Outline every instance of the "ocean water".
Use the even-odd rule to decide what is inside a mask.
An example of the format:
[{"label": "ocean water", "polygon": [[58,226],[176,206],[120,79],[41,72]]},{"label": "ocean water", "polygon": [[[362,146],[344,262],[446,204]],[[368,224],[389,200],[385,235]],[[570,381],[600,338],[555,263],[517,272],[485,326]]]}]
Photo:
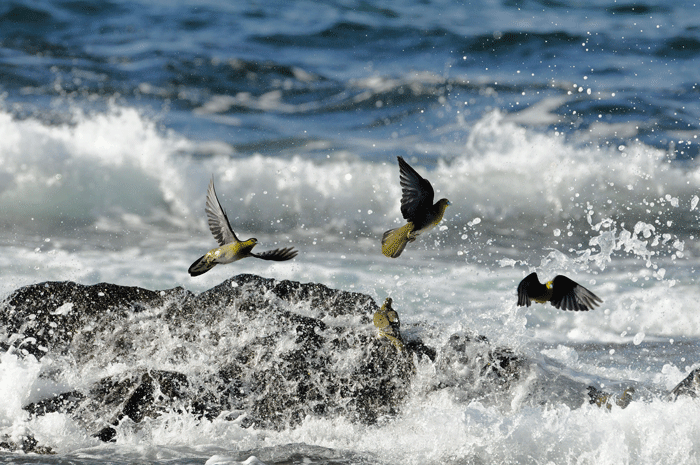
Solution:
[{"label": "ocean water", "polygon": [[[665,394],[700,364],[700,286],[700,167],[697,162],[700,125],[700,8],[694,0],[598,0],[372,1],[292,2],[6,0],[0,3],[0,290],[2,297],[23,285],[45,281],[108,282],[159,290],[180,286],[199,293],[235,274],[250,273],[369,293],[378,303],[391,296],[405,326],[429,325],[428,342],[437,345],[455,331],[473,330],[529,358],[538,379],[523,381],[507,402],[498,404],[446,390],[430,393],[420,387],[435,375],[429,365],[419,367],[410,399],[397,417],[374,426],[310,417],[299,426],[281,431],[252,430],[221,420],[205,421],[173,412],[137,431],[121,430],[116,443],[101,444],[61,413],[33,419],[21,409],[41,384],[45,362],[3,354],[0,360],[0,433],[14,436],[28,430],[57,453],[51,457],[0,452],[0,462],[27,463],[275,464],[279,463],[634,464],[700,463],[700,403],[693,399],[668,400]],[[404,156],[451,204],[441,225],[391,261],[380,254],[381,232],[401,224],[397,155]],[[204,207],[207,184],[213,175],[221,202],[239,236],[259,238],[258,250],[293,245],[301,252],[294,261],[278,263],[244,260],[191,279],[186,268],[216,243],[207,228]],[[550,306],[516,307],[517,282],[534,270],[544,279],[563,273],[600,295],[603,306],[591,312],[562,312]],[[556,396],[565,378],[616,393],[635,385],[635,399],[627,408],[573,407]],[[534,404],[525,400],[541,379],[551,384],[552,401]]]}]

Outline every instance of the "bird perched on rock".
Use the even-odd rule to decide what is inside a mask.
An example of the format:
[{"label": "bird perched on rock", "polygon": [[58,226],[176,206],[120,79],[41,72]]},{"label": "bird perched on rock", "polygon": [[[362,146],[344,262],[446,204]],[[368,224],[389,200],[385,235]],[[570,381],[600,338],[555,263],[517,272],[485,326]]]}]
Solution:
[{"label": "bird perched on rock", "polygon": [[374,326],[378,328],[379,332],[378,337],[385,337],[401,352],[404,348],[404,344],[400,332],[400,321],[397,313],[392,307],[392,299],[387,297],[383,305],[373,316],[373,320]]},{"label": "bird perched on rock", "polygon": [[580,285],[569,278],[562,275],[557,275],[553,280],[549,281],[545,284],[540,283],[536,273],[533,272],[522,280],[519,284],[517,289],[519,306],[530,306],[532,300],[541,303],[549,302],[556,308],[564,310],[583,311],[587,311],[592,309],[602,303],[602,300],[588,289]]},{"label": "bird perched on rock", "polygon": [[394,258],[399,257],[408,242],[413,242],[418,235],[435,227],[442,219],[446,208],[450,205],[450,201],[444,198],[433,204],[434,192],[433,188],[429,181],[420,176],[402,157],[397,156],[400,170],[400,184],[402,188],[401,211],[404,218],[408,221],[406,225],[384,232],[382,239],[382,252],[386,257]]},{"label": "bird perched on rock", "polygon": [[298,252],[292,247],[280,248],[256,254],[251,251],[257,243],[257,238],[251,238],[241,242],[232,229],[226,214],[219,202],[215,191],[213,177],[208,187],[205,210],[207,215],[210,230],[220,246],[213,249],[198,259],[189,267],[188,271],[191,276],[198,276],[208,271],[218,264],[227,264],[248,257],[253,257],[266,260],[285,261],[294,258]]}]

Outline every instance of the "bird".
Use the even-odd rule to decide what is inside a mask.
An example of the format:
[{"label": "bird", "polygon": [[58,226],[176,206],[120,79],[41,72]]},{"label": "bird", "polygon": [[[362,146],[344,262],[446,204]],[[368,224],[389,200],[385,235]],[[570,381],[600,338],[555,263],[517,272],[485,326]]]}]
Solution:
[{"label": "bird", "polygon": [[400,184],[402,188],[401,211],[403,218],[408,221],[404,226],[386,231],[382,238],[382,254],[393,259],[399,257],[408,243],[415,241],[419,235],[435,227],[442,219],[446,209],[452,203],[444,197],[433,205],[434,191],[430,182],[419,175],[402,157],[397,156],[400,173]]},{"label": "bird", "polygon": [[398,314],[392,307],[393,300],[389,297],[387,297],[383,305],[373,316],[373,325],[378,328],[379,332],[378,337],[385,337],[401,352],[404,348],[404,344],[400,332],[400,322]]},{"label": "bird", "polygon": [[519,306],[530,306],[532,300],[541,303],[550,302],[555,308],[564,310],[583,311],[591,310],[603,302],[599,297],[589,290],[567,277],[562,275],[555,276],[553,280],[549,281],[544,284],[540,283],[537,274],[533,272],[523,279],[519,284],[517,290]]},{"label": "bird", "polygon": [[252,238],[242,241],[237,237],[231,226],[226,213],[221,206],[216,194],[213,176],[207,191],[205,210],[208,218],[209,228],[219,245],[195,261],[188,269],[189,274],[194,277],[205,273],[218,264],[228,264],[247,257],[252,257],[265,260],[284,261],[294,258],[299,253],[292,247],[280,248],[256,254],[251,251],[258,242],[256,238]]}]

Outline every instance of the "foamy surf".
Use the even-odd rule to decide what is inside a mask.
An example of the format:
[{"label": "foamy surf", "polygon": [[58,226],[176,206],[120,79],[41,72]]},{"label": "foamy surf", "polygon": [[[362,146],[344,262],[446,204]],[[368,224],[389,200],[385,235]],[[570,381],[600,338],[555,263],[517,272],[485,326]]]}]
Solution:
[{"label": "foamy surf", "polygon": [[[48,125],[34,119],[16,120],[6,112],[0,114],[5,131],[0,147],[3,186],[0,201],[7,221],[44,233],[94,225],[117,234],[143,224],[206,232],[202,203],[208,180],[214,175],[224,207],[237,227],[254,232],[305,234],[313,232],[344,237],[371,236],[399,223],[400,186],[394,158],[373,162],[353,156],[330,157],[326,160],[286,159],[263,155],[240,157],[228,155],[192,156],[198,144],[163,130],[135,109],[114,108],[106,113],[75,113],[72,124]],[[555,133],[542,133],[516,125],[493,111],[472,127],[463,129],[470,134],[463,149],[433,168],[418,165],[418,169],[433,182],[438,196],[447,195],[453,201],[444,224],[464,235],[484,233],[497,238],[521,235],[523,221],[531,225],[538,234],[551,234],[553,246],[571,236],[580,241],[585,221],[595,224],[609,217],[629,230],[638,222],[646,223],[656,236],[697,233],[697,194],[700,184],[697,167],[670,165],[666,152],[639,144],[618,148],[582,147]],[[454,242],[454,233],[445,239]]]},{"label": "foamy surf", "polygon": [[[441,377],[452,389],[435,390],[435,365],[421,363],[408,400],[399,413],[368,427],[345,419],[304,418],[298,427],[280,430],[252,429],[227,419],[206,420],[174,410],[139,425],[125,421],[116,428],[116,444],[102,444],[63,413],[31,418],[21,407],[41,397],[87,386],[101,373],[114,374],[133,367],[109,363],[78,373],[67,360],[21,358],[5,352],[0,364],[0,390],[7,400],[0,410],[1,433],[16,441],[29,432],[59,454],[40,461],[195,463],[450,463],[679,463],[697,460],[697,402],[689,398],[670,402],[666,394],[698,365],[697,258],[699,169],[690,153],[693,148],[693,115],[677,111],[683,99],[661,107],[629,104],[636,91],[598,92],[607,82],[617,87],[620,69],[573,87],[565,77],[497,86],[479,64],[481,77],[445,77],[442,69],[361,77],[346,83],[322,75],[355,75],[360,68],[310,71],[278,61],[261,66],[251,60],[199,59],[204,46],[192,56],[159,58],[130,55],[136,68],[153,59],[161,70],[184,69],[212,87],[199,88],[177,74],[133,85],[142,95],[175,109],[155,117],[130,96],[93,111],[73,110],[59,118],[14,109],[14,92],[0,114],[0,260],[2,296],[26,284],[47,281],[110,282],[162,290],[179,286],[200,293],[241,272],[364,292],[379,302],[391,295],[407,332],[439,347],[452,334],[475,331],[527,358],[534,370],[508,397],[484,392],[453,377]],[[397,154],[405,156],[452,204],[441,227],[422,238],[398,260],[386,260],[379,252],[380,233],[401,223]],[[260,239],[260,247],[296,246],[301,254],[288,264],[244,263],[218,267],[197,280],[186,275],[188,264],[216,244],[205,223],[204,196],[211,177],[237,234]],[[602,307],[587,313],[565,313],[546,305],[518,308],[515,292],[519,280],[533,270],[548,278],[564,273],[602,296]],[[462,61],[501,60],[521,44],[490,30],[464,41],[464,33],[454,34],[449,50],[465,49]],[[321,42],[346,39],[349,49],[362,48],[368,32],[408,39],[413,28],[379,28],[341,23],[301,38]],[[619,395],[629,385],[637,390],[628,408],[598,408],[564,388],[590,384]],[[70,88],[72,82],[103,82],[101,77],[79,69],[86,58],[68,47],[70,66],[56,66],[47,88]],[[170,366],[178,342],[165,333],[155,341],[159,356],[142,358],[153,366]],[[255,38],[253,48],[273,43],[275,60],[288,60],[284,44],[300,39],[293,33]],[[525,46],[552,42],[557,47],[580,40],[575,32],[564,35],[521,33]],[[47,6],[47,15],[32,15],[34,4],[2,17],[53,18],[64,6]],[[694,94],[691,84],[650,100]],[[122,20],[127,31],[145,16],[139,12]],[[635,13],[615,9],[612,16],[648,21]],[[435,30],[419,39],[441,42],[444,30]],[[43,373],[63,373],[63,383],[49,383]],[[677,47],[676,54],[692,53],[692,41]],[[186,27],[207,29],[207,21],[193,21]],[[121,56],[99,60],[98,67],[121,60]],[[8,453],[1,458],[18,462],[23,456]],[[43,60],[30,49],[27,60]],[[240,18],[264,17],[262,10]],[[285,18],[278,26],[297,28]],[[104,78],[116,81],[123,69]],[[76,79],[60,84],[64,73]],[[664,6],[655,17],[676,6]],[[71,312],[70,304],[55,311]]]}]

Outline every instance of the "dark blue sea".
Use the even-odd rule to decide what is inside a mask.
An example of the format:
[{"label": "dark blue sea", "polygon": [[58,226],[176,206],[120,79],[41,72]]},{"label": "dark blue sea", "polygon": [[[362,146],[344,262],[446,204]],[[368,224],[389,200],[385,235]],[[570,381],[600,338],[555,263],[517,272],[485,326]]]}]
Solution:
[{"label": "dark blue sea", "polygon": [[[700,287],[700,207],[700,7],[695,0],[489,0],[466,2],[443,0],[230,1],[192,0],[1,0],[0,13],[0,290],[3,297],[24,285],[46,281],[107,282],[159,290],[180,286],[199,293],[238,273],[251,273],[367,293],[380,303],[390,295],[405,324],[431,325],[428,341],[437,346],[454,332],[474,330],[528,358],[535,373],[505,399],[490,401],[476,393],[426,390],[432,366],[420,366],[408,403],[397,417],[376,426],[359,425],[347,419],[310,418],[284,431],[251,430],[223,420],[203,420],[176,413],[137,428],[124,424],[115,443],[103,444],[62,413],[34,419],[20,408],[43,392],[85,388],[93,380],[134,366],[76,367],[56,376],[48,361],[0,355],[0,436],[13,438],[27,431],[58,454],[46,457],[1,452],[0,463],[280,464],[284,463],[627,464],[700,463],[700,404],[694,399],[667,400],[667,392],[700,365]],[[402,225],[397,156],[403,157],[452,203],[439,226],[410,245],[399,259],[384,258],[379,242],[384,230]],[[236,234],[259,239],[259,250],[295,245],[300,255],[290,262],[239,261],[192,279],[186,271],[194,260],[216,245],[205,220],[205,194],[211,178]],[[534,270],[544,279],[563,273],[600,295],[604,304],[590,312],[562,312],[550,306],[517,307],[517,282]],[[571,380],[617,391],[633,384],[641,394],[626,408],[574,407],[562,400]],[[143,366],[156,369],[170,362],[144,357]],[[46,372],[52,372],[54,387],[46,388]]]}]

